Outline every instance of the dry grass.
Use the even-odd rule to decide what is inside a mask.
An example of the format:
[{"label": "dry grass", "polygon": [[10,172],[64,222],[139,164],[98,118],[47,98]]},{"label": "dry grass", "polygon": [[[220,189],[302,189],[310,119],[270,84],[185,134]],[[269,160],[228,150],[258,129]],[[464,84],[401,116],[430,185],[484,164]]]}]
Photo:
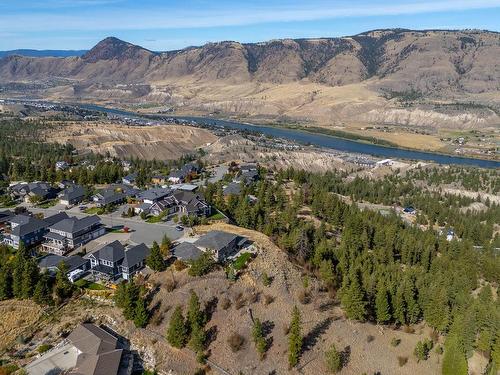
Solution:
[{"label": "dry grass", "polygon": [[29,301],[8,300],[0,302],[0,350],[6,349],[17,337],[25,332],[27,328],[40,319],[42,313],[42,309],[38,305],[33,302]]}]

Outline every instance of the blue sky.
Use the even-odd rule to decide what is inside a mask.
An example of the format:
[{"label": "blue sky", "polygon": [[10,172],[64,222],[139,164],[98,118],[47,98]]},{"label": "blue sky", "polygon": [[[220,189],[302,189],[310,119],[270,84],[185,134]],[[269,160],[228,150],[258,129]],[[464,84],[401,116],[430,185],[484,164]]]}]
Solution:
[{"label": "blue sky", "polygon": [[287,0],[263,0],[245,1],[231,0],[11,0],[0,0],[0,50],[23,48],[48,49],[89,49],[104,37],[112,35],[153,50],[168,50],[203,44],[210,41],[233,40],[244,42],[255,42],[278,38],[329,37],[351,35],[372,29],[400,27],[414,29],[456,29],[473,28],[500,31],[500,0],[350,0]]}]

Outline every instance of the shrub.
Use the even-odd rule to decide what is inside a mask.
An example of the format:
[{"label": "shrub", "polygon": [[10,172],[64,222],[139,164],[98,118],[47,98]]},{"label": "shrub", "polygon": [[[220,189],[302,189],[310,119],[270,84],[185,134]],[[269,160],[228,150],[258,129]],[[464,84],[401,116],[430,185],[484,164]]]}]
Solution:
[{"label": "shrub", "polygon": [[52,345],[48,344],[44,344],[40,345],[37,349],[38,352],[40,353],[44,353],[51,349],[52,347]]},{"label": "shrub", "polygon": [[221,304],[222,309],[225,310],[229,309],[231,305],[231,302],[229,298],[225,297],[226,298],[222,299]]},{"label": "shrub", "polygon": [[415,329],[407,325],[406,324],[403,328],[403,332],[412,334],[415,333]]},{"label": "shrub", "polygon": [[165,281],[164,285],[167,292],[171,292],[175,289],[176,285],[176,284],[175,280],[171,278],[167,278]]},{"label": "shrub", "polygon": [[375,337],[371,335],[368,335],[366,339],[367,343],[369,343],[375,340]]},{"label": "shrub", "polygon": [[272,280],[266,272],[265,271],[262,275],[262,281],[263,285],[267,287],[271,285],[272,281]]},{"label": "shrub", "polygon": [[342,360],[341,353],[337,351],[335,345],[332,345],[330,349],[325,354],[325,358],[327,367],[331,372],[335,373],[339,372],[342,368]]},{"label": "shrub", "polygon": [[438,355],[442,355],[444,351],[442,346],[440,345],[438,345],[435,350],[435,351]]},{"label": "shrub", "polygon": [[310,296],[307,290],[301,290],[298,295],[298,299],[301,304],[308,304],[310,301]]},{"label": "shrub", "polygon": [[245,306],[246,301],[242,294],[243,293],[239,293],[236,297],[234,303],[236,309],[238,310],[244,306]]},{"label": "shrub", "polygon": [[430,339],[426,339],[418,342],[414,350],[414,355],[416,356],[417,360],[418,361],[423,360],[427,360],[429,352],[432,348],[433,347],[433,343]]},{"label": "shrub", "polygon": [[233,353],[238,352],[243,346],[245,342],[245,338],[239,334],[235,332],[230,335],[228,339],[228,343]]},{"label": "shrub", "polygon": [[272,304],[270,303],[274,302],[274,297],[271,295],[267,295],[267,293],[264,297],[264,304],[267,305]]},{"label": "shrub", "polygon": [[400,367],[404,366],[408,361],[408,357],[406,357],[398,356],[397,359],[398,359],[398,363]]},{"label": "shrub", "polygon": [[215,266],[215,262],[212,256],[209,252],[205,252],[197,259],[191,262],[191,266],[188,272],[190,276],[202,276],[209,273],[213,270]]},{"label": "shrub", "polygon": [[402,339],[396,338],[392,338],[391,342],[391,346],[396,347],[400,344],[401,340]]},{"label": "shrub", "polygon": [[173,265],[175,270],[177,271],[181,271],[186,268],[187,268],[187,265],[182,260],[178,259],[173,263]]}]

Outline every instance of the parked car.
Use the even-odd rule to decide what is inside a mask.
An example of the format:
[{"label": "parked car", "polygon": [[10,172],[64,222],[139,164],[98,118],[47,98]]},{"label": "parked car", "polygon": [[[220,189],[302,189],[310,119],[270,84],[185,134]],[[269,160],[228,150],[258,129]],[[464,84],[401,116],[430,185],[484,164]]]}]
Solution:
[{"label": "parked car", "polygon": [[178,225],[174,228],[178,231],[183,231],[184,229],[184,227],[180,225]]}]

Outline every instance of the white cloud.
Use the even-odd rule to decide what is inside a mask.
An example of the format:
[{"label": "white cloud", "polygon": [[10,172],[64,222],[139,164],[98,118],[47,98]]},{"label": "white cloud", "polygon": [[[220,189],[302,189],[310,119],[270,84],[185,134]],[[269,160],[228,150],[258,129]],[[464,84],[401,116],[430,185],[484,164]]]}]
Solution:
[{"label": "white cloud", "polygon": [[[125,9],[116,8],[103,10],[90,7],[88,10],[79,9],[78,14],[60,14],[52,12],[47,12],[43,14],[28,13],[24,14],[6,14],[0,15],[0,30],[25,32],[30,31],[84,30],[93,31],[200,28],[212,27],[248,25],[275,22],[310,21],[314,20],[355,17],[414,14],[500,7],[500,0],[440,0],[434,1],[424,0],[420,1],[416,0],[410,2],[393,4],[369,2],[343,4],[320,1],[311,1],[306,4],[296,4],[292,6],[255,6],[238,4],[235,8],[222,7],[218,10],[212,2],[210,9],[170,9],[163,7],[155,7],[151,9]],[[108,3],[119,0],[77,0],[80,4],[84,3],[95,4],[104,2]],[[51,0],[50,3],[59,2],[65,3],[69,0]]]}]

